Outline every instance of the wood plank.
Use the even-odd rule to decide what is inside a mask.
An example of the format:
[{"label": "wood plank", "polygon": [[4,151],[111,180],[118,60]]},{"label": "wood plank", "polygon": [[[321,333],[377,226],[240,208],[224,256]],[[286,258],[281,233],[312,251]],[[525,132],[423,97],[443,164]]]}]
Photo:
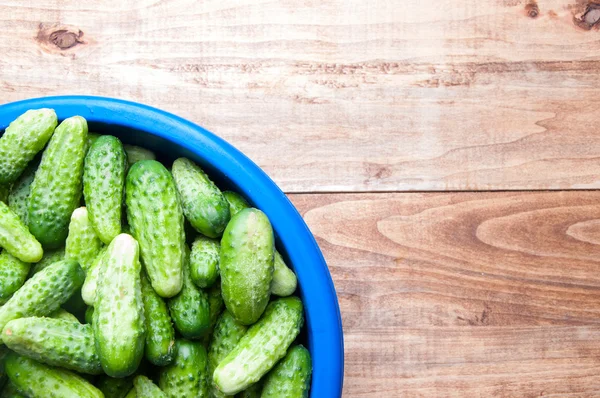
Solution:
[{"label": "wood plank", "polygon": [[598,14],[597,9],[583,16],[587,0],[491,0],[437,1],[433,7],[417,0],[280,0],[173,0],[99,1],[47,0],[42,3],[0,0],[0,91],[2,102],[53,94],[95,94],[136,100],[169,110],[203,125],[232,142],[265,169],[286,192],[335,191],[547,189],[600,188],[600,131],[596,126],[600,66],[598,30],[591,26]]},{"label": "wood plank", "polygon": [[346,348],[345,397],[401,396],[406,397],[512,397],[557,396],[580,397],[600,396],[600,205],[600,191],[577,192],[415,193],[396,194],[290,195],[320,244],[335,282],[342,313]]}]

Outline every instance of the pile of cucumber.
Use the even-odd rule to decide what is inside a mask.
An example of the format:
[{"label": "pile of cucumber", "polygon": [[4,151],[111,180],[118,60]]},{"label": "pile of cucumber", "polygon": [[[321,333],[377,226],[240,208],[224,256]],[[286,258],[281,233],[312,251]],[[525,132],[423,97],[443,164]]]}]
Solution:
[{"label": "pile of cucumber", "polygon": [[0,397],[104,397],[108,398],[139,397],[308,397],[312,367],[308,350],[295,342],[304,323],[303,303],[294,295],[298,279],[275,248],[272,228],[267,216],[233,192],[221,192],[197,164],[180,157],[168,169],[147,149],[125,145],[115,136],[89,133],[86,119],[75,115],[59,123],[53,109],[29,110],[11,123],[0,138],[0,349]]}]

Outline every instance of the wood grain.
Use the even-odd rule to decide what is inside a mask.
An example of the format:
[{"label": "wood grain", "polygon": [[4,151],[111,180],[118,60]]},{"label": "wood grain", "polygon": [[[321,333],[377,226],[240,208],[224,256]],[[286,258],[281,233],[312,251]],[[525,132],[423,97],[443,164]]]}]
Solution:
[{"label": "wood grain", "polygon": [[521,397],[554,396],[583,397],[600,396],[600,205],[600,192],[575,192],[351,194],[343,195],[290,195],[317,238],[326,258],[336,286],[342,312],[346,350],[345,397],[401,397]]},{"label": "wood grain", "polygon": [[600,64],[597,23],[600,11],[583,0],[472,0],[435,2],[376,0],[145,0],[111,1],[47,0],[43,2],[0,0],[0,101],[6,102],[30,97],[59,94],[93,94],[133,99],[172,111],[209,128],[248,154],[287,192],[340,191],[547,189],[600,188],[600,130],[596,128]]}]

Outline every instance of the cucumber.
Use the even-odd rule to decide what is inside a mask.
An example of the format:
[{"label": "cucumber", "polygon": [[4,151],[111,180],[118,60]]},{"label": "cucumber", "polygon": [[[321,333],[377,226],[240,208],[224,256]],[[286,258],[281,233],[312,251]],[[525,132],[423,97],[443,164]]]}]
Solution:
[{"label": "cucumber", "polygon": [[75,261],[69,260],[64,260],[52,264],[29,279],[8,301],[4,306],[0,307],[0,328],[3,328],[11,320],[20,318],[36,316],[47,316],[55,311],[73,295],[80,287],[83,282],[84,274],[81,268]]},{"label": "cucumber", "polygon": [[261,398],[308,398],[312,369],[311,358],[308,350],[301,345],[291,347],[287,354],[265,378]]},{"label": "cucumber", "polygon": [[28,226],[28,207],[31,185],[34,179],[35,173],[39,163],[34,161],[28,166],[22,174],[12,186],[9,194],[7,203],[13,212],[18,215],[24,224]]},{"label": "cucumber", "polygon": [[225,231],[221,241],[220,262],[223,299],[227,308],[240,323],[247,325],[255,323],[264,311],[269,301],[271,284],[273,276],[274,248],[274,239],[271,225],[265,214],[259,210],[251,208],[242,210],[232,218]]},{"label": "cucumber", "polygon": [[201,288],[211,287],[215,282],[219,275],[219,259],[220,245],[218,241],[203,236],[199,236],[193,241],[190,258],[190,275],[194,283]]},{"label": "cucumber", "polygon": [[159,386],[168,398],[196,397],[201,398],[208,397],[208,381],[207,354],[205,349],[200,342],[194,342],[182,339],[176,341],[176,355],[174,363],[167,367],[163,368],[159,378]]},{"label": "cucumber", "polygon": [[288,268],[279,252],[275,250],[274,259],[274,268],[273,279],[271,285],[271,293],[275,295],[283,297],[288,296],[294,293],[297,287],[297,278],[294,272]]},{"label": "cucumber", "polygon": [[35,156],[38,152],[42,150],[52,135],[57,125],[57,116],[53,109],[44,109],[29,110],[20,116],[7,127],[4,133],[0,138],[0,184],[5,184],[14,182],[21,174],[25,169],[27,165]]},{"label": "cucumber", "polygon": [[6,360],[6,371],[12,383],[27,396],[31,398],[63,398],[68,397],[91,398],[104,398],[103,393],[87,381],[82,377],[70,371],[42,364],[32,359],[13,353],[8,353]]},{"label": "cucumber", "polygon": [[133,374],[139,365],[143,356],[145,329],[144,311],[141,294],[139,247],[137,241],[127,234],[120,234],[112,241],[103,257],[103,263],[100,269],[94,307],[94,316],[92,325],[94,333],[96,346],[102,367],[107,375],[114,377],[123,377]]},{"label": "cucumber", "polygon": [[99,380],[96,384],[97,386],[103,393],[105,398],[124,398],[130,390],[134,388],[133,385],[133,376],[122,378],[114,378],[104,375]]},{"label": "cucumber", "polygon": [[55,311],[48,315],[48,317],[56,319],[66,320],[67,321],[79,323],[79,322],[78,318],[74,316],[74,315],[67,311],[62,308],[59,308],[59,309]]},{"label": "cucumber", "polygon": [[201,289],[194,285],[190,277],[189,267],[185,266],[183,272],[184,277],[183,286],[179,294],[167,301],[170,313],[172,319],[176,330],[183,336],[187,338],[200,338],[210,328],[210,311],[208,297],[206,293]]},{"label": "cucumber", "polygon": [[86,324],[90,324],[90,326],[93,322],[94,307],[92,306],[88,306],[85,312],[85,320]]},{"label": "cucumber", "polygon": [[230,218],[229,205],[226,199],[218,188],[198,166],[188,159],[184,158],[180,158],[174,161],[172,168],[173,177],[181,197],[184,214],[194,228],[202,234],[211,238],[217,238],[222,234]]},{"label": "cucumber", "polygon": [[65,259],[65,251],[63,247],[59,249],[49,250],[44,251],[42,259],[31,267],[30,277],[44,269],[50,265],[54,263]]},{"label": "cucumber", "polygon": [[137,394],[135,387],[134,386],[125,396],[125,398],[136,398],[138,397]]},{"label": "cucumber", "polygon": [[155,291],[162,297],[168,298],[176,295],[181,290],[183,282],[183,266],[186,261],[185,253],[184,219],[179,197],[172,177],[168,170],[159,162],[152,160],[143,160],[135,163],[130,169],[126,179],[126,194],[127,218],[133,235],[139,242],[141,254],[145,269]]},{"label": "cucumber", "polygon": [[26,396],[19,392],[19,391],[13,383],[12,383],[9,379],[0,393],[0,398],[27,398]]},{"label": "cucumber", "polygon": [[77,261],[86,273],[101,250],[104,245],[97,235],[90,221],[88,211],[86,207],[79,207],[72,214],[69,226],[69,231],[65,247],[65,257]]},{"label": "cucumber", "polygon": [[224,306],[223,299],[221,293],[220,283],[217,283],[207,291],[208,296],[210,316],[210,334],[223,310]]},{"label": "cucumber", "polygon": [[148,361],[157,366],[165,366],[172,362],[175,355],[174,347],[175,343],[175,333],[166,303],[154,290],[151,285],[146,276],[142,273],[141,282],[141,288],[147,332],[145,346],[145,356]]},{"label": "cucumber", "polygon": [[102,374],[102,369],[94,343],[93,327],[68,320],[50,318],[46,317],[30,317],[12,320],[6,324],[2,332],[2,340],[7,347],[20,354],[51,366],[56,366],[88,374]]},{"label": "cucumber", "polygon": [[224,191],[223,194],[228,202],[230,211],[231,218],[240,211],[250,207],[249,203],[240,195],[235,192],[229,191]]},{"label": "cucumber", "polygon": [[101,249],[88,270],[86,277],[81,290],[81,294],[82,298],[86,305],[93,306],[96,298],[96,293],[98,277],[103,263],[104,256],[107,250],[107,247]]},{"label": "cucumber", "polygon": [[136,393],[138,397],[151,398],[166,398],[166,394],[157,386],[149,379],[146,376],[141,375],[134,377],[134,384]]},{"label": "cucumber", "polygon": [[138,161],[143,160],[155,160],[156,158],[155,154],[151,151],[141,147],[132,145],[124,144],[124,149],[126,153],[129,167]]},{"label": "cucumber", "polygon": [[241,398],[259,398],[261,397],[262,389],[262,384],[263,383],[259,382],[249,387],[245,390],[238,394],[236,397]]},{"label": "cucumber", "polygon": [[64,120],[57,128],[42,156],[42,160],[36,172],[31,188],[28,211],[28,224],[31,232],[46,248],[56,248],[64,244],[68,233],[68,226],[71,214],[79,206],[81,195],[83,164],[88,129],[86,119],[76,116]]},{"label": "cucumber", "polygon": [[225,395],[212,384],[212,376],[219,363],[230,353],[247,331],[247,327],[237,322],[233,316],[226,309],[216,323],[210,344],[208,350],[208,364],[209,374],[211,381],[210,389],[213,397],[219,398],[232,397],[229,395]]},{"label": "cucumber", "polygon": [[0,202],[0,247],[4,248],[9,253],[22,261],[31,263],[40,261],[43,255],[42,246],[30,232],[20,219],[4,202]]},{"label": "cucumber", "polygon": [[86,154],[88,153],[90,148],[101,135],[97,133],[92,132],[88,132],[88,136],[86,144]]},{"label": "cucumber", "polygon": [[121,231],[121,217],[124,192],[125,175],[127,164],[126,155],[121,142],[118,138],[108,135],[103,135],[96,140],[90,149],[85,159],[83,181],[85,202],[89,212],[90,220],[98,236],[105,244],[109,244]]},{"label": "cucumber", "polygon": [[24,283],[30,270],[30,264],[22,261],[5,251],[0,254],[0,304],[4,304]]},{"label": "cucumber", "polygon": [[251,326],[232,351],[218,365],[213,374],[213,382],[221,392],[231,395],[240,392],[258,381],[285,355],[288,348],[298,335],[304,321],[302,302],[296,297],[288,297],[275,300],[268,305],[264,314],[258,322]]}]

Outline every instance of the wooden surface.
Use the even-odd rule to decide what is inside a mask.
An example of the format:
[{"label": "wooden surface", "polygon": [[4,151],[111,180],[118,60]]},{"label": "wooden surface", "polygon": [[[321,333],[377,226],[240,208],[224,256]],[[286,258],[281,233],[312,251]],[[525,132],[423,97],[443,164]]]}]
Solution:
[{"label": "wooden surface", "polygon": [[201,124],[234,144],[264,168],[297,205],[322,247],[337,288],[344,322],[346,348],[345,397],[469,397],[600,396],[600,191],[600,134],[597,97],[600,90],[600,6],[586,0],[441,0],[433,2],[410,0],[93,0],[0,0],[0,102],[54,94],[95,94],[135,100],[168,110]]}]

